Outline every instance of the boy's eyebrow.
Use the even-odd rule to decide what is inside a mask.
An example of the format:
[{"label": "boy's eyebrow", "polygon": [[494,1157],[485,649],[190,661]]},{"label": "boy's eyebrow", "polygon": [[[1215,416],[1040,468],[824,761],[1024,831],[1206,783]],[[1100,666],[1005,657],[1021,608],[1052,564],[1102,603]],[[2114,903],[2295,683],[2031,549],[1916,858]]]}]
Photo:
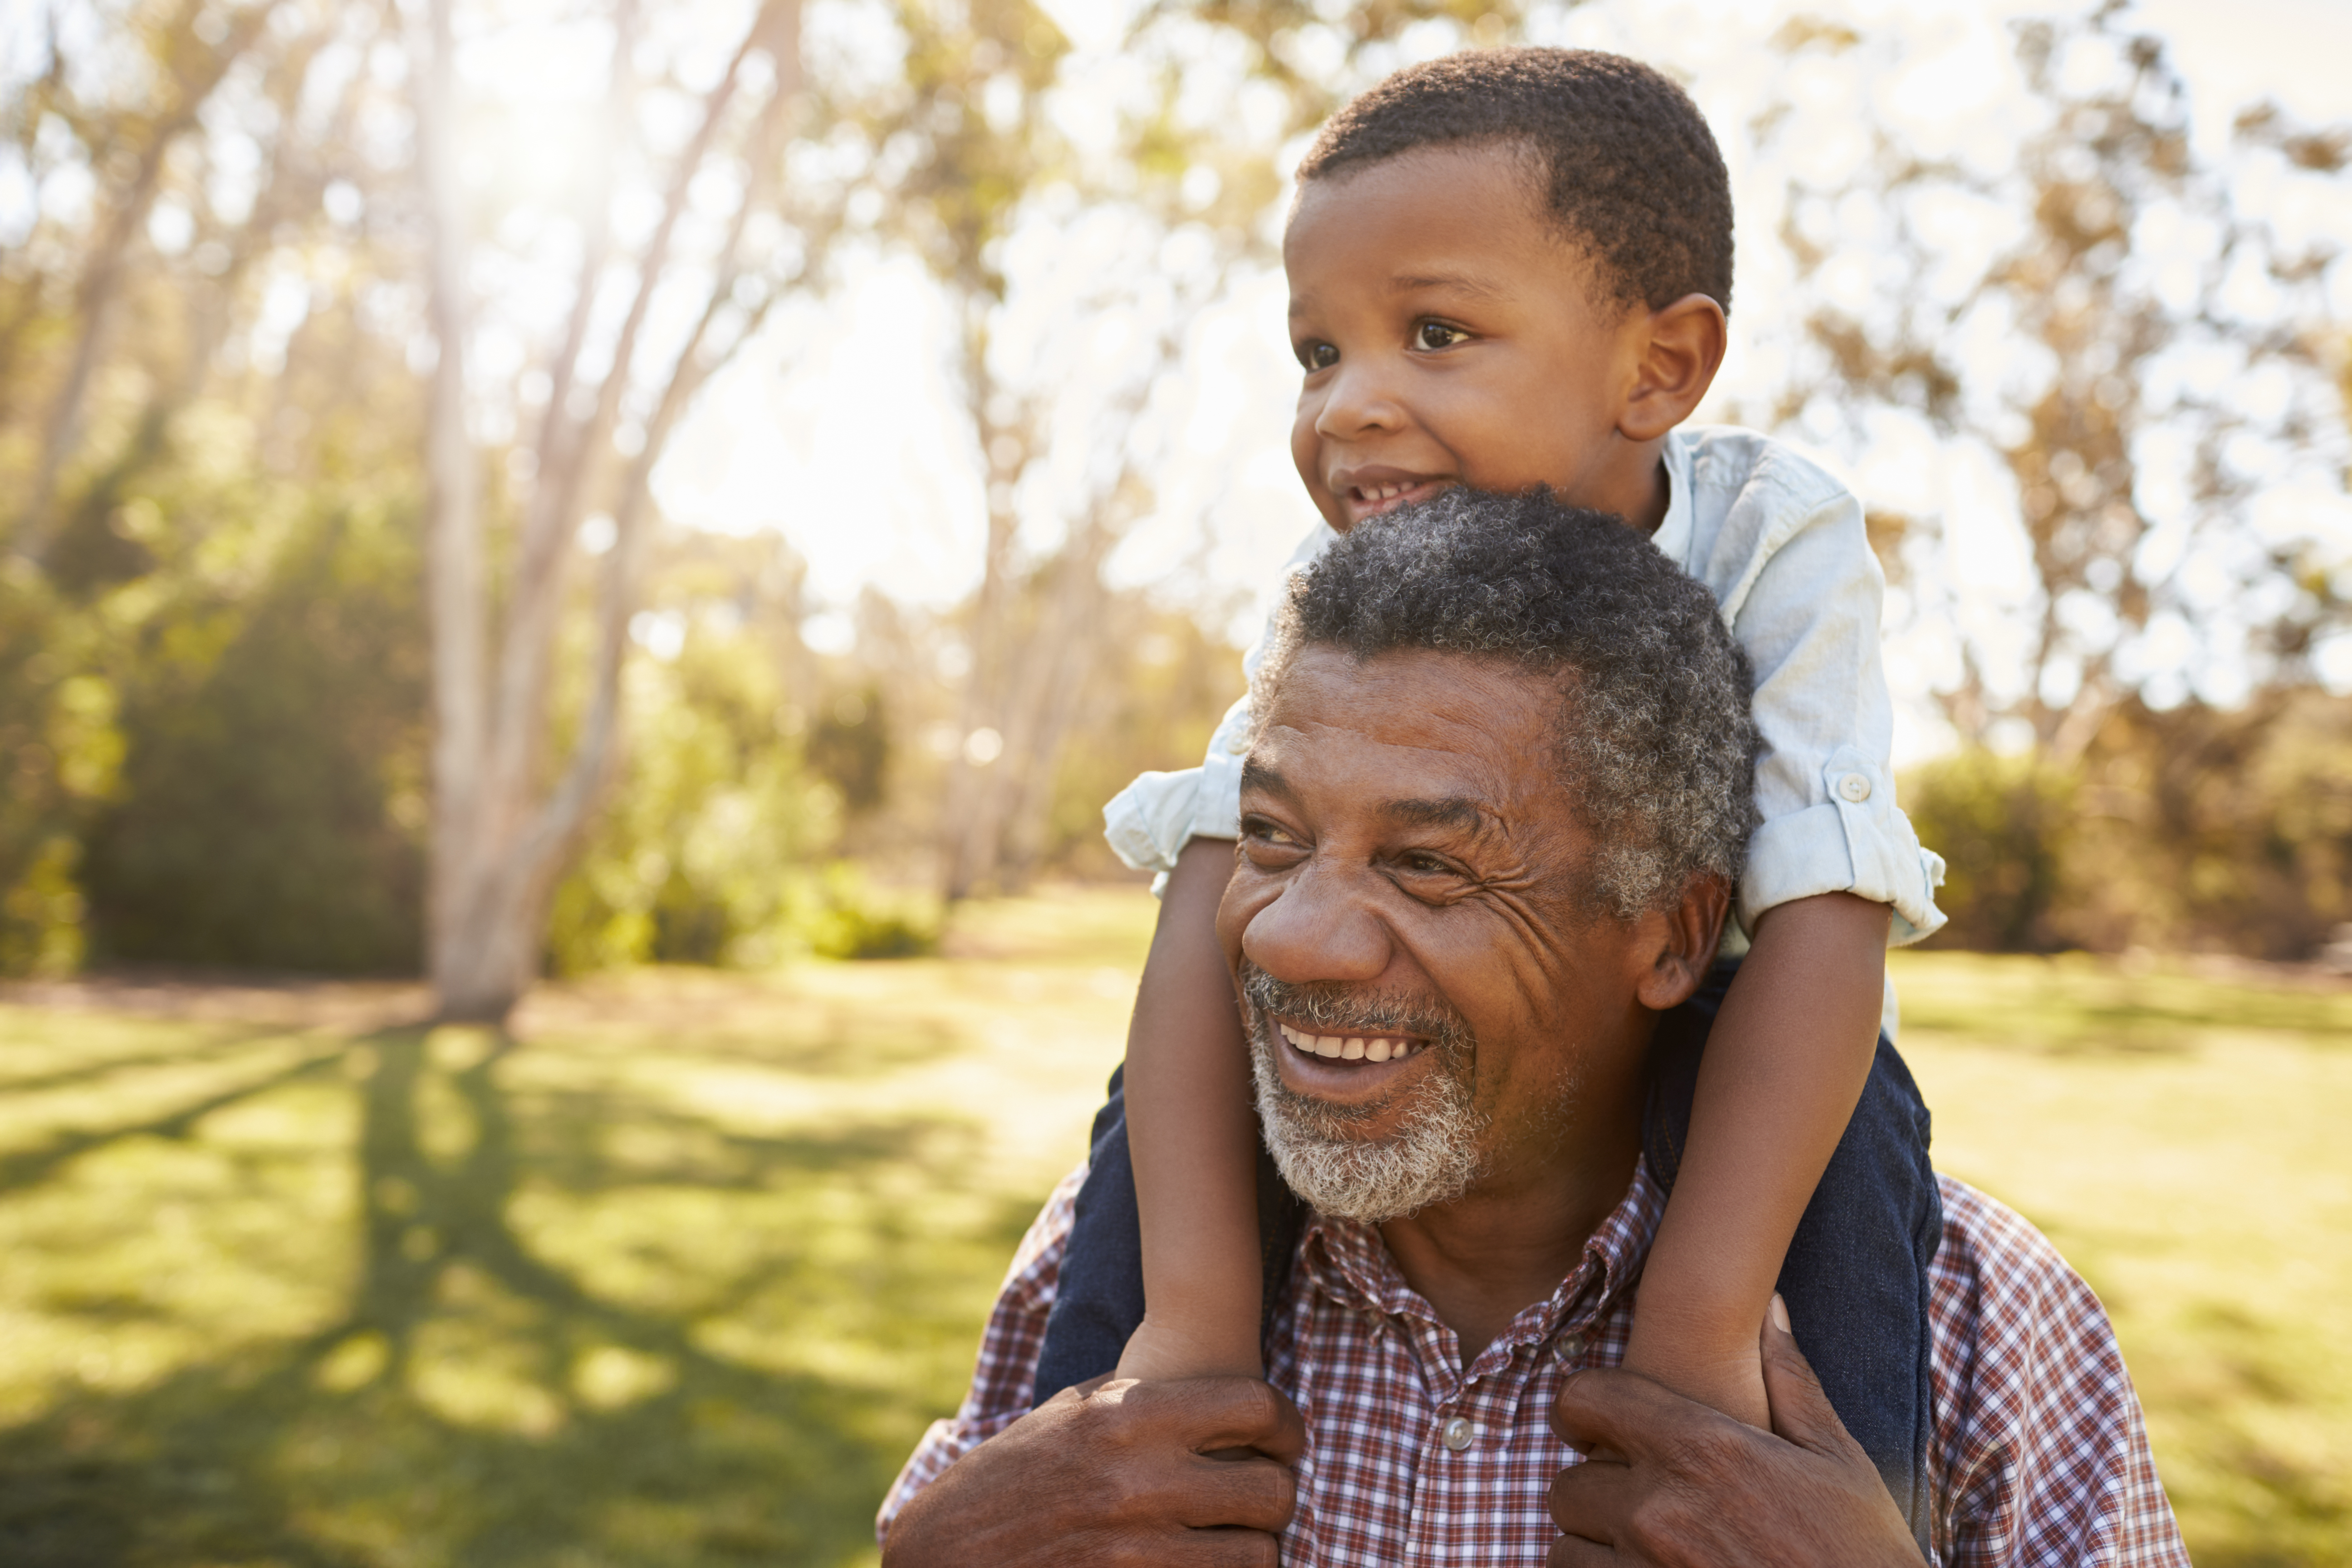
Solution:
[{"label": "boy's eyebrow", "polygon": [[1395,276],[1389,281],[1389,291],[1392,294],[1407,293],[1428,289],[1443,289],[1479,299],[1502,300],[1508,297],[1509,290],[1496,282],[1470,272],[1444,271]]}]

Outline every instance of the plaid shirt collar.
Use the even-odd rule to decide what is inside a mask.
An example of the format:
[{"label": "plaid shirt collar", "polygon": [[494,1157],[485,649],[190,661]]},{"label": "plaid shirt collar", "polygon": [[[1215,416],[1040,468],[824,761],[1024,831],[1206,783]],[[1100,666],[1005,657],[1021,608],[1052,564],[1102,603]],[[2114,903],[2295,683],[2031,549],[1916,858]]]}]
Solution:
[{"label": "plaid shirt collar", "polygon": [[1665,1194],[1651,1175],[1645,1161],[1639,1161],[1628,1191],[1584,1243],[1578,1266],[1549,1297],[1525,1307],[1468,1367],[1462,1367],[1457,1339],[1431,1304],[1406,1281],[1376,1226],[1318,1213],[1309,1215],[1297,1262],[1304,1289],[1362,1318],[1376,1336],[1391,1325],[1411,1327],[1407,1342],[1430,1342],[1442,1351],[1423,1370],[1438,1384],[1459,1385],[1507,1367],[1519,1347],[1559,1340],[1573,1345],[1572,1355],[1598,1335],[1603,1321],[1636,1283],[1665,1205]]}]

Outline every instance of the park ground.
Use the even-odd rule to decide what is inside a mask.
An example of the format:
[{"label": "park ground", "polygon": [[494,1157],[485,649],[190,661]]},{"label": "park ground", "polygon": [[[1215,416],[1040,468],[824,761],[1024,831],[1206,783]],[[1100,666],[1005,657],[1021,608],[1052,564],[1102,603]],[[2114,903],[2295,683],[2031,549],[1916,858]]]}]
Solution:
[{"label": "park ground", "polygon": [[[953,1407],[1001,1268],[1045,1189],[1076,1160],[1102,1079],[1117,1058],[1153,908],[1136,889],[1066,891],[967,910],[939,959],[796,965],[763,976],[658,969],[545,988],[506,1035],[417,1027],[414,988],[143,977],[0,991],[0,1561],[19,1568],[691,1568],[870,1563],[873,1507],[926,1423]],[[2194,1557],[2205,1568],[2352,1562],[2352,1164],[2341,1131],[2352,1098],[2352,986],[2275,973],[1934,952],[1896,956],[1907,1051],[1935,1110],[1937,1163],[2025,1212],[2091,1279],[2116,1319]]]}]

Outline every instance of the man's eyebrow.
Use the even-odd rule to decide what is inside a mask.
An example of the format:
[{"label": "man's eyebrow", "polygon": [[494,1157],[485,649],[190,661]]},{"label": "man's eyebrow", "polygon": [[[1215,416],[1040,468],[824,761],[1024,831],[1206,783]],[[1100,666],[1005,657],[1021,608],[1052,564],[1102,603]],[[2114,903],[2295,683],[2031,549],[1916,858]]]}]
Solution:
[{"label": "man's eyebrow", "polygon": [[1493,816],[1483,803],[1473,796],[1454,796],[1439,798],[1410,798],[1382,802],[1379,808],[1383,816],[1416,826],[1448,826],[1475,829],[1486,826]]},{"label": "man's eyebrow", "polygon": [[1288,797],[1294,795],[1286,778],[1273,767],[1252,757],[1244,760],[1241,773],[1240,788],[1244,791],[1255,789]]}]

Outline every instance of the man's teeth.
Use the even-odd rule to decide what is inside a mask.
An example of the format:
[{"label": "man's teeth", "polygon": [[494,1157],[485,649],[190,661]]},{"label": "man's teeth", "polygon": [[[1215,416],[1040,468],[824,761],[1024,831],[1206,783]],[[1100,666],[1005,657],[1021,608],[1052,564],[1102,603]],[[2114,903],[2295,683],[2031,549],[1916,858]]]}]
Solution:
[{"label": "man's teeth", "polygon": [[1297,1050],[1323,1058],[1380,1062],[1409,1057],[1419,1048],[1413,1041],[1383,1037],[1323,1036],[1309,1034],[1285,1024],[1276,1024],[1283,1037]]}]

